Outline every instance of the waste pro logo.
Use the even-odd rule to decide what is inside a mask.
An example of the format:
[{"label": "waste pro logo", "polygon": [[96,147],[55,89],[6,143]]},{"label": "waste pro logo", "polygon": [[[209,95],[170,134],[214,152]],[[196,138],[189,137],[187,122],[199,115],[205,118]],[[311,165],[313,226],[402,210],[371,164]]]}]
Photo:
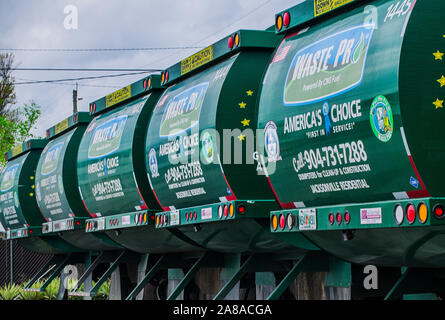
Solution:
[{"label": "waste pro logo", "polygon": [[177,135],[187,130],[195,125],[199,122],[199,118],[205,95],[207,91],[209,84],[210,83],[206,82],[187,89],[174,97],[167,103],[167,107],[164,111],[160,126],[160,137],[167,137]]},{"label": "waste pro logo", "polygon": [[44,176],[48,175],[55,171],[57,167],[62,148],[63,148],[64,144],[65,143],[61,142],[49,148],[44,156],[44,159],[41,170],[41,174]]},{"label": "waste pro logo", "polygon": [[96,159],[104,157],[116,151],[120,146],[122,136],[128,116],[127,115],[123,115],[112,119],[97,127],[93,133],[92,137],[88,151],[88,159]]},{"label": "waste pro logo", "polygon": [[374,28],[372,24],[365,24],[344,30],[324,38],[298,51],[292,61],[286,79],[284,90],[283,101],[285,105],[290,106],[302,105],[320,101],[339,95],[359,85],[362,80],[368,51]]},{"label": "waste pro logo", "polygon": [[15,178],[19,165],[20,164],[16,164],[6,169],[4,172],[0,188],[1,192],[5,192],[11,190],[14,185]]}]

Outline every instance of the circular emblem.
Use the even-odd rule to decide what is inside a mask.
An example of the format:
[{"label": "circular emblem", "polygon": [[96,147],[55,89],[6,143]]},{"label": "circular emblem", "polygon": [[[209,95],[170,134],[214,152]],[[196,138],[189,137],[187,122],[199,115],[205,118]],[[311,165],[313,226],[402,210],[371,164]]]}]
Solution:
[{"label": "circular emblem", "polygon": [[325,117],[329,115],[329,105],[326,101],[323,105],[322,110],[323,114]]},{"label": "circular emblem", "polygon": [[157,177],[159,176],[158,169],[158,164],[156,154],[156,152],[154,148],[152,148],[149,153],[149,167],[153,178]]},{"label": "circular emblem", "polygon": [[212,137],[209,132],[205,132],[201,138],[202,142],[202,147],[201,151],[203,158],[204,161],[208,164],[213,162],[214,150],[214,146]]},{"label": "circular emblem", "polygon": [[281,160],[280,153],[279,139],[278,137],[276,124],[272,121],[269,121],[266,125],[264,130],[265,138],[265,146],[268,158],[268,161],[276,161]]},{"label": "circular emblem", "polygon": [[370,115],[370,121],[372,129],[375,135],[379,140],[383,142],[387,142],[391,139],[393,132],[393,115],[391,107],[388,101],[384,96],[380,95],[374,99],[371,106]]}]

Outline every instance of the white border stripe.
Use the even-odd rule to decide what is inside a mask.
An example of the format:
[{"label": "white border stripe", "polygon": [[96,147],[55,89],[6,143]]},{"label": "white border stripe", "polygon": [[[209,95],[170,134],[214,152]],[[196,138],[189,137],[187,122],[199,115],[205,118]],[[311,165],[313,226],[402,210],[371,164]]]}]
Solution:
[{"label": "white border stripe", "polygon": [[404,145],[408,156],[411,156],[410,150],[408,145],[407,142],[403,127],[400,127],[400,129]]},{"label": "white border stripe", "polygon": [[410,199],[409,198],[409,197],[407,193],[405,192],[394,192],[393,195],[396,200]]}]

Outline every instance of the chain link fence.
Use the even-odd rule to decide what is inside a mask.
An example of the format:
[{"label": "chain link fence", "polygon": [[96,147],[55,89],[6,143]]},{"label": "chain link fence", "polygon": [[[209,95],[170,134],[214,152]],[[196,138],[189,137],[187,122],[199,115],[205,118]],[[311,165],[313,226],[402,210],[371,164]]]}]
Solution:
[{"label": "chain link fence", "polygon": [[0,286],[11,283],[20,284],[29,281],[52,257],[52,255],[36,253],[20,246],[16,240],[6,241],[0,240]]}]

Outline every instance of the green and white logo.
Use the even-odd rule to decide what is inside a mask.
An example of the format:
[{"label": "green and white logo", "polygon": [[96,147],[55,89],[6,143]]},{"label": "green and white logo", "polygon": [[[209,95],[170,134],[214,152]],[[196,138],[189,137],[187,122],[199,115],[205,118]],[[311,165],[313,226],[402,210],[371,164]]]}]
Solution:
[{"label": "green and white logo", "polygon": [[371,127],[376,137],[381,141],[386,143],[391,139],[393,132],[393,115],[391,107],[388,101],[385,96],[381,95],[373,100],[370,111],[370,119]]},{"label": "green and white logo", "polygon": [[44,160],[41,169],[41,174],[45,176],[50,174],[56,170],[62,149],[64,145],[64,141],[49,148],[45,154],[44,155]]},{"label": "green and white logo", "polygon": [[195,125],[199,122],[199,118],[205,95],[210,83],[206,82],[187,89],[169,100],[164,111],[160,126],[160,137],[168,137],[177,135],[187,130]]},{"label": "green and white logo", "polygon": [[358,86],[362,80],[368,51],[373,34],[374,26],[366,24],[349,28],[328,36],[301,49],[296,53],[291,63],[287,74],[283,97],[283,103],[287,106],[292,106],[303,105],[320,101],[342,94]]},{"label": "green and white logo", "polygon": [[20,164],[16,164],[5,170],[3,176],[0,189],[2,193],[10,190],[14,185],[15,178],[19,165]]},{"label": "green and white logo", "polygon": [[114,152],[119,149],[123,133],[128,116],[126,115],[121,115],[106,122],[97,127],[94,132],[89,146],[88,153],[88,159],[95,159],[102,158]]}]

